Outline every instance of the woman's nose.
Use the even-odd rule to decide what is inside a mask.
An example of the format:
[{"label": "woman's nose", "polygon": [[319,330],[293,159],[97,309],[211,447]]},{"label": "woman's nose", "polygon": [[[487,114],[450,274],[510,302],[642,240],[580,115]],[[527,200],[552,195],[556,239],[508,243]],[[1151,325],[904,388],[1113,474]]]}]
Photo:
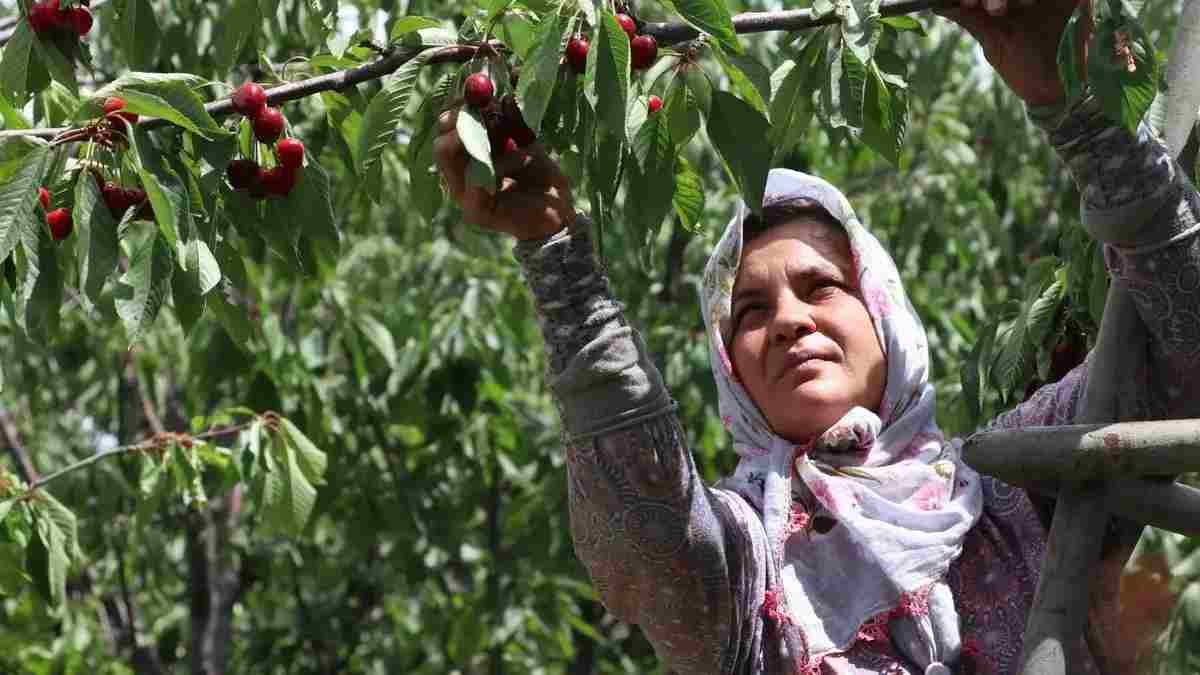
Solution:
[{"label": "woman's nose", "polygon": [[777,342],[786,344],[794,341],[803,335],[811,332],[815,332],[816,328],[811,309],[808,305],[798,300],[785,301],[781,306],[775,322],[773,333]]}]

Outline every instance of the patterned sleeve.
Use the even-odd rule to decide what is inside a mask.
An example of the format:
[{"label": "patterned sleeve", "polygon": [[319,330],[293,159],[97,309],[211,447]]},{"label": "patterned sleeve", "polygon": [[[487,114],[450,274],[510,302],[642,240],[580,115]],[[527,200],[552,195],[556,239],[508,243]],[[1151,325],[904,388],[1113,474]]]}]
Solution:
[{"label": "patterned sleeve", "polygon": [[1139,401],[1141,418],[1194,417],[1200,414],[1200,243],[1195,235],[1200,229],[1200,197],[1183,168],[1171,157],[1167,148],[1143,122],[1136,135],[1107,120],[1095,98],[1089,95],[1064,113],[1045,109],[1030,109],[1030,117],[1049,133],[1050,140],[1074,177],[1081,194],[1081,216],[1084,227],[1104,245],[1106,265],[1111,276],[1122,281],[1131,294],[1139,314],[1148,329],[1148,372],[1139,374],[1143,401]]},{"label": "patterned sleeve", "polygon": [[574,546],[606,608],[619,619],[640,625],[669,673],[731,673],[742,669],[749,658],[744,641],[754,624],[745,620],[758,573],[744,552],[754,543],[729,504],[731,497],[705,487],[693,461],[671,399],[639,335],[623,318],[623,305],[612,297],[605,272],[594,256],[587,221],[581,216],[572,227],[543,240],[518,242],[514,250],[536,303],[549,361],[547,377],[560,410],[567,456],[570,521]]}]

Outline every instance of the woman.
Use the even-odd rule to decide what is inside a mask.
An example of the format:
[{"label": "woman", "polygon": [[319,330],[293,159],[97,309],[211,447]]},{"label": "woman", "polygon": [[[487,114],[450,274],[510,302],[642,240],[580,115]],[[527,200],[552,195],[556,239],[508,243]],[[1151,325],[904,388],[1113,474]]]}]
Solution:
[{"label": "woman", "polygon": [[[894,264],[836,188],[817,178],[786,170],[771,171],[761,218],[741,204],[707,264],[701,299],[723,420],[742,459],[733,475],[710,487],[702,483],[686,447],[672,401],[638,334],[627,324],[592,253],[585,216],[576,214],[567,180],[538,148],[505,159],[505,188],[494,196],[465,186],[466,157],[448,112],[435,151],[449,190],[471,221],[519,238],[515,251],[536,300],[549,356],[549,378],[560,406],[568,455],[571,520],[575,546],[609,612],[644,629],[668,671],[683,673],[1014,673],[1047,532],[1025,492],[973,472],[937,428],[924,331],[905,295]],[[1137,389],[1140,418],[1195,416],[1200,323],[1200,247],[1195,238],[1200,198],[1161,144],[1144,133],[1136,137],[1106,121],[1092,97],[1066,102],[1054,55],[1073,2],[1060,0],[1030,9],[964,0],[962,8],[945,14],[978,38],[990,62],[1046,131],[1081,186],[1084,226],[1105,242],[1109,270],[1128,286],[1149,336],[1147,366]],[[1072,422],[1089,369],[1106,365],[1087,363],[991,424],[996,429]]]}]

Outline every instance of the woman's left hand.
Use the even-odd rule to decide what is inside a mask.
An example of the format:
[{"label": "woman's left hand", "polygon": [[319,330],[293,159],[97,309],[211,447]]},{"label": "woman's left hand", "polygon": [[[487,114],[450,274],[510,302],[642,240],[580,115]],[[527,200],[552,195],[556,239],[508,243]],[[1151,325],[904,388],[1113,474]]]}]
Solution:
[{"label": "woman's left hand", "polygon": [[[1089,6],[1091,0],[959,0],[959,7],[934,12],[964,27],[979,43],[988,61],[1016,95],[1030,105],[1044,105],[1062,102],[1065,97],[1065,90],[1058,73],[1057,54],[1060,39],[1067,22],[1077,5]],[[1086,45],[1090,32],[1090,17],[1082,28],[1077,48],[1080,52],[1080,63],[1086,65]]]}]

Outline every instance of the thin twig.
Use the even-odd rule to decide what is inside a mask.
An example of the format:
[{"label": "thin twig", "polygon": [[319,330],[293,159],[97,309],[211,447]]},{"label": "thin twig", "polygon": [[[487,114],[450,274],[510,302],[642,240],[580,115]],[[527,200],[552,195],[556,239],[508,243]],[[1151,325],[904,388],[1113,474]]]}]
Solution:
[{"label": "thin twig", "polygon": [[[28,491],[30,493],[63,476],[84,468],[100,461],[114,456],[149,450],[158,446],[158,441],[153,437],[152,439],[133,444],[113,448],[95,454],[41,478],[31,484]],[[214,437],[238,432],[251,426],[252,422],[248,422],[243,424],[211,430],[195,436],[187,437],[196,440],[203,440]]]}]

